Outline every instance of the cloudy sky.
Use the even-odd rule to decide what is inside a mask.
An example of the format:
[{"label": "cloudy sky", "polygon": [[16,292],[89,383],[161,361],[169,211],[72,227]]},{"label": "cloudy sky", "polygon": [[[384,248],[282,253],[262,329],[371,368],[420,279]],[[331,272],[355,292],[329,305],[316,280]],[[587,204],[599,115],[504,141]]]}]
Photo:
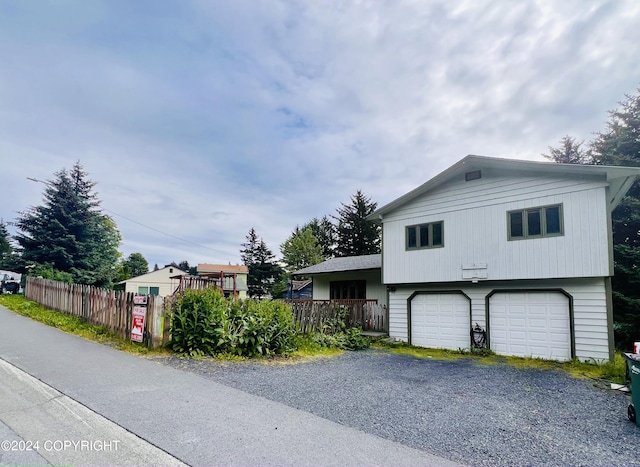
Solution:
[{"label": "cloudy sky", "polygon": [[105,212],[114,218],[123,237],[122,254],[141,252],[153,267],[174,261],[239,263],[239,248],[252,226],[275,253],[296,225],[331,213],[360,188],[381,206],[412,189],[468,154],[536,160],[566,134],[587,140],[604,128],[608,113],[627,94],[634,94],[640,85],[640,4],[637,0],[461,1],[400,0],[304,1],[266,0],[60,0],[52,1],[0,0],[0,218],[11,222],[19,212],[41,203],[43,185],[27,180],[27,176],[45,180],[79,160],[94,181]]}]

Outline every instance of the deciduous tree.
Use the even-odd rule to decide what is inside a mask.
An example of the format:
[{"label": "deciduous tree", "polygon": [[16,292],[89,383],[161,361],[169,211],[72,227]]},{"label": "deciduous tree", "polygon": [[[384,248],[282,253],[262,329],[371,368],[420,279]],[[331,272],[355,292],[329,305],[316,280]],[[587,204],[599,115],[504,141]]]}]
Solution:
[{"label": "deciduous tree", "polygon": [[322,255],[325,260],[335,256],[336,240],[336,228],[327,216],[323,216],[322,219],[314,218],[299,229],[304,230],[310,228],[322,250]]},{"label": "deciduous tree", "polygon": [[286,241],[279,247],[282,254],[282,261],[285,266],[285,270],[290,273],[309,266],[319,263],[323,261],[322,249],[319,244],[310,227],[303,230],[296,229]]}]

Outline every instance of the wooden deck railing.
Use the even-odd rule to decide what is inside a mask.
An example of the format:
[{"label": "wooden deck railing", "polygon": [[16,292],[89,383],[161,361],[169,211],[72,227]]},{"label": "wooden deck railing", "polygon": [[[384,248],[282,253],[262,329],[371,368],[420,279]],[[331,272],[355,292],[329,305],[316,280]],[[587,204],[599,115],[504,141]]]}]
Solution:
[{"label": "wooden deck railing", "polygon": [[320,330],[329,321],[335,319],[339,312],[346,313],[346,325],[352,327],[360,327],[364,330],[382,332],[387,332],[387,311],[386,306],[378,304],[376,299],[358,300],[283,300],[291,306],[299,331],[306,334]]}]

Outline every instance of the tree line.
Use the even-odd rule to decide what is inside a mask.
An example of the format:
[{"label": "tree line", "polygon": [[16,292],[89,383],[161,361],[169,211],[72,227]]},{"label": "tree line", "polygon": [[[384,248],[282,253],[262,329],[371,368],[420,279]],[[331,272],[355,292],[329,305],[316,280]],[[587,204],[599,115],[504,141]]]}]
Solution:
[{"label": "tree line", "polygon": [[[614,275],[612,279],[615,340],[619,348],[630,348],[634,340],[640,339],[640,182],[636,181],[612,214],[614,261]],[[558,147],[549,147],[549,153],[542,156],[557,163],[640,167],[640,89],[633,95],[627,95],[619,104],[618,108],[609,112],[609,118],[603,131],[596,133],[591,141],[579,141],[569,135],[561,139]]]},{"label": "tree line", "polygon": [[[111,288],[114,283],[149,271],[149,265],[141,253],[133,253],[124,259],[118,249],[122,238],[113,219],[100,210],[100,202],[94,190],[95,182],[91,181],[80,163],[76,162],[70,170],[63,169],[45,184],[42,204],[19,213],[14,223],[18,231],[13,237],[9,234],[6,222],[0,219],[0,269],[41,276],[47,278]],[[278,260],[252,227],[240,249],[242,260],[249,270],[249,293],[250,297],[280,296],[286,288],[286,282],[291,273],[333,257],[380,253],[380,225],[366,219],[378,206],[359,189],[347,204],[341,203],[334,214],[312,219],[302,226],[297,226],[280,246],[282,260]],[[614,307],[614,329],[617,342],[626,346],[640,335],[640,183],[636,182],[612,214],[615,272],[612,282]],[[558,147],[550,147],[546,158],[559,163],[640,166],[640,88],[635,95],[626,95],[617,109],[610,111],[604,130],[595,134],[591,142],[579,141],[568,135],[561,140]],[[196,268],[184,261],[171,264],[190,273],[196,273]]]},{"label": "tree line", "polygon": [[381,243],[381,228],[379,223],[368,221],[367,217],[376,210],[377,205],[359,189],[351,198],[348,204],[342,203],[334,215],[325,215],[320,219],[314,218],[301,226],[296,226],[292,233],[280,246],[281,260],[277,261],[275,255],[258,235],[253,227],[251,228],[240,251],[242,261],[249,268],[248,282],[249,296],[257,298],[268,296],[281,297],[287,289],[287,283],[292,273],[334,257],[354,256],[380,253]]},{"label": "tree line", "polygon": [[[0,269],[62,281],[111,288],[117,283],[149,272],[149,265],[142,253],[132,253],[125,259],[118,249],[122,238],[114,220],[100,210],[100,202],[94,189],[96,183],[90,180],[79,161],[69,170],[63,169],[55,173],[53,179],[44,182],[43,203],[20,213],[14,223],[18,231],[14,236],[10,235],[7,222],[0,219]],[[189,265],[187,261],[169,264],[194,275],[197,269]],[[160,269],[156,263],[154,270]]]}]

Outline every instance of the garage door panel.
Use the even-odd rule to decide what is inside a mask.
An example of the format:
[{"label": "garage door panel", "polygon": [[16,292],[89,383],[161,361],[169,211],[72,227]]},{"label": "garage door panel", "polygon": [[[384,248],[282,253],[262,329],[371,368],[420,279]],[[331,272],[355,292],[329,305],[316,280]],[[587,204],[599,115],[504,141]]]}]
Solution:
[{"label": "garage door panel", "polygon": [[568,297],[558,292],[525,292],[517,293],[496,293],[490,299],[489,308],[490,342],[491,347],[496,353],[506,355],[528,356],[561,360],[567,360],[571,358],[571,339]]},{"label": "garage door panel", "polygon": [[546,319],[534,318],[530,318],[527,324],[530,329],[541,329],[545,330],[548,329],[548,324],[549,324]]},{"label": "garage door panel", "polygon": [[468,348],[470,344],[470,329],[469,302],[467,298],[460,294],[446,294],[421,294],[414,297],[411,302],[411,340],[413,345],[425,347],[453,349]]}]

